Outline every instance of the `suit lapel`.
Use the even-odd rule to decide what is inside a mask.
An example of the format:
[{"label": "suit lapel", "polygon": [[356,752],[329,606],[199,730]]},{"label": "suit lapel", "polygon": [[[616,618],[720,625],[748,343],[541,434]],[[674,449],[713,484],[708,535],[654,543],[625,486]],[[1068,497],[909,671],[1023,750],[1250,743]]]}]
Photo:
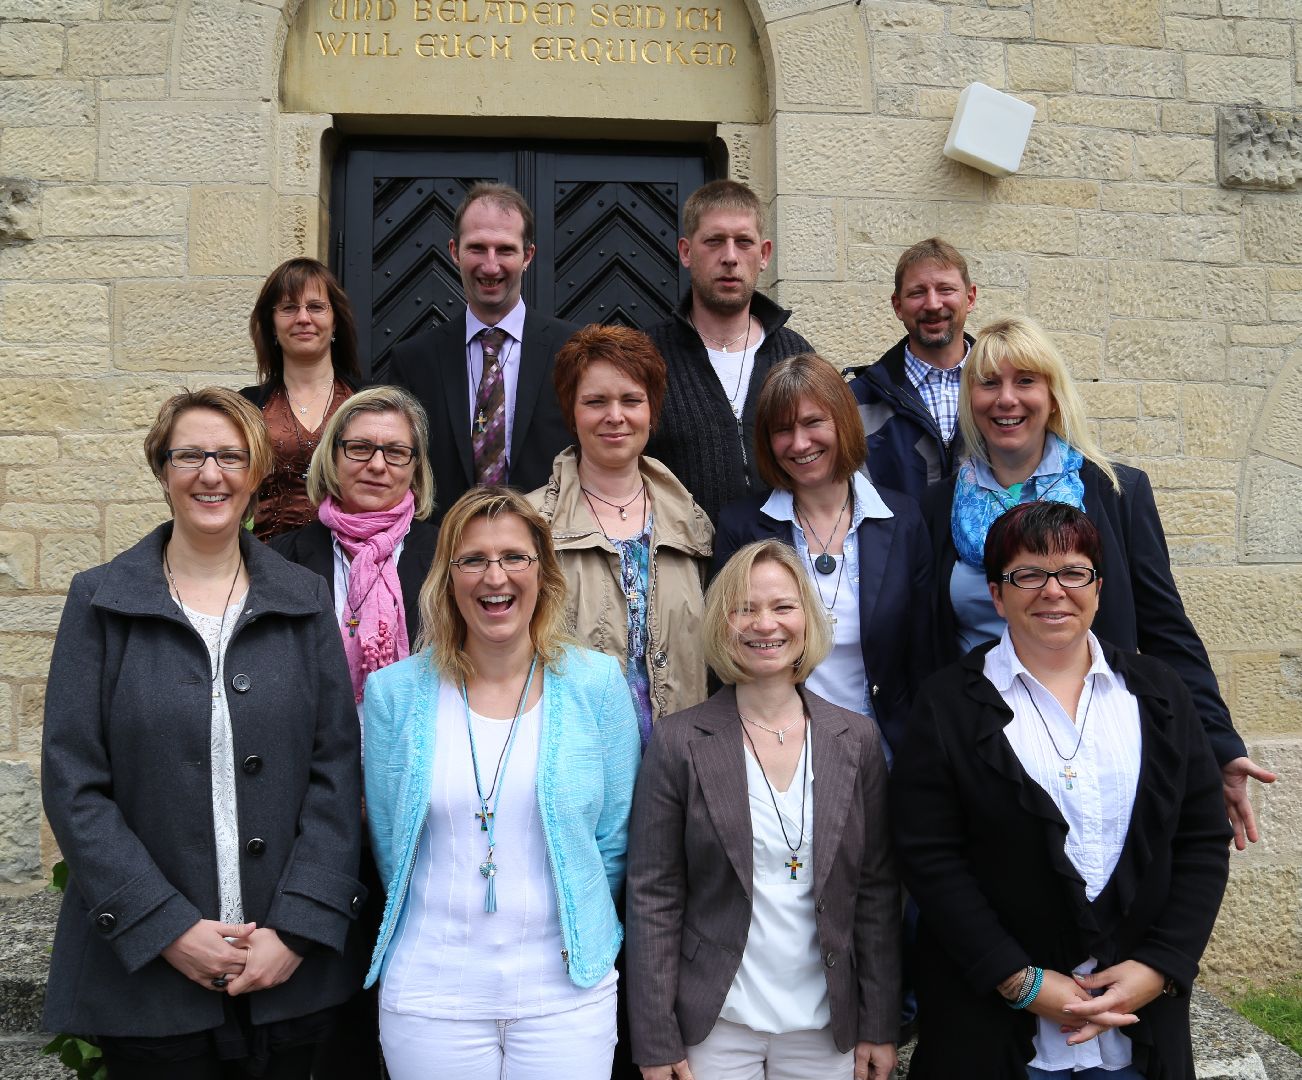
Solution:
[{"label": "suit lapel", "polygon": [[532,309],[527,308],[522,341],[513,418],[510,454],[510,460],[513,465],[522,451],[524,438],[528,431],[544,380],[549,371],[550,344],[545,328],[538,328],[539,318]]},{"label": "suit lapel", "polygon": [[865,628],[873,626],[873,611],[883,587],[886,566],[891,562],[891,546],[895,537],[896,517],[886,518],[864,518],[857,531],[860,582],[859,586],[861,639],[866,643],[868,638]]},{"label": "suit lapel", "polygon": [[853,812],[850,803],[853,794],[856,766],[860,756],[860,745],[844,720],[836,716],[833,707],[815,695],[801,692],[811,719],[814,792],[813,884],[815,896],[821,896],[836,858],[845,822]]},{"label": "suit lapel", "polygon": [[[467,483],[472,487],[475,481],[468,406],[470,392],[465,338],[466,328],[466,312],[464,306],[459,316],[450,319],[440,328],[446,337],[442,348],[436,347],[432,377],[444,381],[444,397],[450,428]],[[447,358],[442,371],[438,370],[437,358],[440,353]]]},{"label": "suit lapel", "polygon": [[700,734],[690,741],[690,750],[697,778],[708,813],[727,856],[748,898],[753,898],[753,839],[746,782],[746,766],[739,721],[737,717],[735,689],[726,687],[701,706],[696,721]]}]

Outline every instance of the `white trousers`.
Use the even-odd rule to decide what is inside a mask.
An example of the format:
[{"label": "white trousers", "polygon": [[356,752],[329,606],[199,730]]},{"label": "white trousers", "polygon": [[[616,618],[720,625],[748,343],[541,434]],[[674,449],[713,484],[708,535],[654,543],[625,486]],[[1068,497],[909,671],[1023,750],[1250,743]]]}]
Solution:
[{"label": "white trousers", "polygon": [[695,1080],[853,1080],[854,1052],[841,1053],[837,1051],[829,1028],[797,1031],[777,1035],[758,1032],[746,1026],[720,1019],[702,1043],[687,1047],[687,1060]]},{"label": "white trousers", "polygon": [[616,995],[613,985],[609,995],[570,1011],[536,1017],[498,1020],[451,1020],[425,1017],[380,1010],[379,1029],[386,1064],[391,1080],[603,1080],[609,1080],[616,1038]]}]

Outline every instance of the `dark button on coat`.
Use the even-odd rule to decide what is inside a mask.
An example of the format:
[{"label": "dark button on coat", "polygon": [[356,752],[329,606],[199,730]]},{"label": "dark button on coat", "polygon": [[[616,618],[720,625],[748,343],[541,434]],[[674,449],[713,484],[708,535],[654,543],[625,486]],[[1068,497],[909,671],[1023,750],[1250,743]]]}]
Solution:
[{"label": "dark button on coat", "polygon": [[[46,703],[42,779],[45,810],[70,871],[54,945],[43,1024],[48,1029],[111,1036],[165,1036],[217,1027],[223,1020],[221,996],[186,979],[159,956],[162,950],[198,920],[219,918],[210,764],[211,679],[207,648],[168,594],[161,567],[162,549],[173,528],[168,522],[111,562],[74,577],[53,651]],[[287,983],[251,995],[252,1021],[259,1024],[301,1016],[343,1001],[361,979],[341,958],[356,896],[365,894],[357,878],[361,834],[359,733],[350,681],[326,583],[245,535],[240,540],[251,585],[228,648],[227,669],[249,679],[246,693],[228,693],[236,762],[245,760],[255,748],[264,763],[258,776],[235,772],[241,845],[256,837],[267,845],[262,858],[240,860],[244,918],[317,943]]]}]

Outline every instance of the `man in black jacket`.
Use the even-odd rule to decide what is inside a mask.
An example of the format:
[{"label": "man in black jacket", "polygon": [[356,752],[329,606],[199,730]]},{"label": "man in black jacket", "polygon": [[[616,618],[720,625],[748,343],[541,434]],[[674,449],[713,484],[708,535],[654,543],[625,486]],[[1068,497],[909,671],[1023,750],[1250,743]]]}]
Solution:
[{"label": "man in black jacket", "polygon": [[868,441],[868,468],[874,483],[920,497],[927,486],[953,474],[962,452],[962,439],[956,424],[961,368],[973,339],[963,332],[965,320],[975,304],[976,294],[965,259],[952,245],[934,236],[907,249],[897,262],[892,307],[908,334],[874,364],[852,371],[851,387],[860,405]]},{"label": "man in black jacket", "polygon": [[680,260],[691,273],[691,290],[673,316],[647,331],[668,364],[668,386],[659,422],[647,452],[667,464],[714,523],[722,505],[766,488],[755,466],[753,448],[755,407],[765,375],[780,359],[813,350],[808,341],[784,325],[791,314],[756,290],[756,282],[772,256],[772,241],[763,236],[763,206],[747,186],[729,179],[708,183],[690,196],[683,209],[684,234],[678,241]]}]

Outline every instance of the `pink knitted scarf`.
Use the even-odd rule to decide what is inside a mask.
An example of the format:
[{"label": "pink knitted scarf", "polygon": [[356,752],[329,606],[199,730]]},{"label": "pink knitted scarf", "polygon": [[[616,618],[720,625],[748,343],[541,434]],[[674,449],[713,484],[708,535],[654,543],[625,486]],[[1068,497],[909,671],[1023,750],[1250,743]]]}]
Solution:
[{"label": "pink knitted scarf", "polygon": [[348,594],[343,615],[342,636],[357,702],[361,701],[367,675],[408,656],[410,651],[401,589],[393,553],[408,533],[414,510],[414,496],[409,489],[398,503],[388,510],[346,514],[328,494],[319,507],[319,517],[351,560]]}]

